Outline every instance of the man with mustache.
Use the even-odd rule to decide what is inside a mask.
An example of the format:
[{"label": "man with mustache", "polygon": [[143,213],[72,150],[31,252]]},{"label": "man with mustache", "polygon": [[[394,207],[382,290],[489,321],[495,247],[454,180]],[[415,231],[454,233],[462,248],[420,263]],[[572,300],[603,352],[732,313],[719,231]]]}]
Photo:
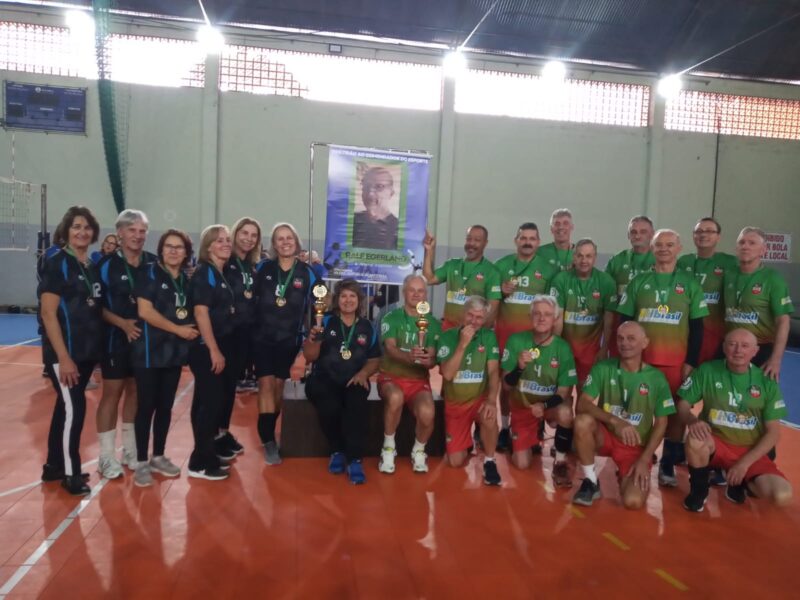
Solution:
[{"label": "man with mustache", "polygon": [[459,326],[463,319],[464,305],[469,296],[480,296],[488,301],[490,310],[485,320],[485,326],[491,327],[497,313],[501,297],[500,274],[495,266],[484,257],[484,251],[488,243],[488,230],[482,225],[473,225],[467,229],[464,247],[465,258],[451,258],[438,268],[434,269],[436,240],[428,231],[423,241],[424,252],[423,274],[429,285],[446,283],[446,299],[442,327],[443,331]]},{"label": "man with mustache", "polygon": [[372,167],[366,171],[361,181],[362,190],[361,199],[366,210],[354,213],[352,243],[353,247],[376,249],[396,250],[398,239],[398,218],[389,210],[389,205],[395,193],[393,178],[389,170],[383,167]]},{"label": "man with mustache", "polygon": [[574,247],[571,243],[571,235],[574,230],[574,225],[571,211],[565,208],[555,209],[550,218],[550,228],[554,241],[541,247],[539,251],[539,255],[558,271],[568,270],[572,268]]},{"label": "man with mustache", "polygon": [[[501,287],[502,297],[496,323],[495,331],[502,356],[508,339],[512,334],[530,329],[530,307],[534,296],[548,293],[551,279],[558,273],[558,268],[536,253],[540,244],[539,230],[535,223],[527,222],[520,225],[514,239],[517,251],[500,259],[495,264],[500,274],[502,282]],[[508,389],[501,389],[500,401],[501,411],[501,428],[498,441],[498,449],[503,450],[510,448],[510,409]]]}]

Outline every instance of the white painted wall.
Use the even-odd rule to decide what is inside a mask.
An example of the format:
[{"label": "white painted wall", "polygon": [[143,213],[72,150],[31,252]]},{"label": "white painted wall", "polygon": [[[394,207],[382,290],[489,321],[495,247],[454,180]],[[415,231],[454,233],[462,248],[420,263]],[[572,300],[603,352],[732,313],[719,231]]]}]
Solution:
[{"label": "white painted wall", "polygon": [[[439,261],[461,252],[464,227],[480,221],[490,229],[490,256],[498,256],[510,249],[517,224],[528,219],[538,223],[548,241],[547,221],[552,210],[566,205],[575,213],[576,237],[592,236],[600,247],[602,259],[626,246],[625,230],[628,217],[648,210],[658,226],[676,228],[689,246],[695,219],[710,214],[714,203],[715,135],[663,131],[660,123],[645,129],[588,125],[457,114],[448,100],[440,112],[387,109],[230,92],[218,95],[212,89],[175,89],[133,85],[121,87],[120,97],[129,118],[127,203],[150,214],[153,246],[159,232],[172,225],[196,234],[214,219],[229,223],[245,213],[260,219],[267,232],[275,221],[293,221],[306,239],[308,227],[309,145],[315,141],[389,148],[422,150],[434,154],[431,181],[431,224],[440,239]],[[793,267],[786,268],[796,297],[800,298],[800,212],[796,193],[800,186],[800,143],[726,136],[720,140],[715,211],[724,228],[723,249],[731,251],[736,231],[747,223],[794,234]],[[0,71],[2,79],[89,87],[87,137],[0,130],[0,175],[11,175],[11,139],[15,137],[17,178],[49,184],[49,226],[51,230],[71,203],[91,205],[104,227],[111,228],[116,215],[106,175],[95,85],[90,81]],[[7,283],[0,291],[0,304],[34,304],[33,254],[10,253],[0,257],[0,277]],[[737,82],[694,82],[694,86],[718,91],[793,98],[800,97],[798,88]],[[315,239],[323,238],[326,152],[317,151],[315,186]],[[609,74],[608,79],[650,84],[651,79]],[[38,206],[33,210],[30,238],[33,247],[38,221]],[[599,80],[603,75],[594,72],[575,75]],[[439,163],[453,165],[439,173]],[[409,54],[408,60],[431,60]]]}]

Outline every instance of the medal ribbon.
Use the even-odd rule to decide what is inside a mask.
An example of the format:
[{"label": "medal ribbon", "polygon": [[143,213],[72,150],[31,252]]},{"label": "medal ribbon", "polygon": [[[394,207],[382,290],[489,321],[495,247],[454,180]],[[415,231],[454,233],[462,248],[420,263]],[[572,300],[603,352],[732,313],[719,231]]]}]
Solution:
[{"label": "medal ribbon", "polygon": [[[619,386],[621,393],[621,398],[623,409],[627,414],[630,401],[631,400],[626,398],[626,394],[623,392],[626,388],[622,374],[624,370],[621,367],[621,361],[619,358],[617,361],[617,374],[620,385]],[[642,362],[639,369],[636,373],[640,373],[645,363]],[[631,393],[631,398],[633,395]]]},{"label": "medal ribbon", "polygon": [[471,270],[467,275],[466,268],[467,261],[465,259],[461,259],[461,270],[460,268],[462,283],[462,289],[466,290],[466,285],[468,280],[473,276],[475,272],[483,262],[484,258],[482,256],[481,260],[476,263],[469,263],[473,266]]},{"label": "medal ribbon", "polygon": [[175,308],[181,308],[185,307],[186,297],[184,290],[184,276],[182,271],[179,271],[179,275],[178,279],[173,278],[171,274],[162,264],[158,264],[168,276],[176,292],[178,299],[178,304]]},{"label": "medal ribbon", "polygon": [[[730,385],[734,393],[734,397],[736,401],[738,410],[743,410],[745,398],[745,394],[741,393],[734,383],[734,374],[728,369],[726,360],[726,369]],[[752,372],[753,365],[749,364],[747,373],[748,375],[748,392],[752,389],[753,385]]]},{"label": "medal ribbon", "polygon": [[228,282],[221,270],[217,269],[216,265],[209,261],[209,265],[215,270],[225,284],[231,297],[231,306],[235,305],[235,298],[233,289]]},{"label": "medal ribbon", "polygon": [[68,254],[73,257],[76,261],[78,265],[85,284],[89,293],[87,300],[93,298],[93,282],[87,271],[85,270],[83,265],[74,252],[69,246],[65,246],[64,250]]},{"label": "medal ribbon", "polygon": [[532,263],[535,257],[536,256],[532,257],[529,261],[525,262],[521,268],[518,267],[519,263],[515,255],[514,260],[514,273],[513,277],[515,278],[520,276]]},{"label": "medal ribbon", "polygon": [[535,334],[531,331],[532,346],[529,350],[533,358],[532,362],[538,360],[538,356],[533,356],[536,350],[539,350],[540,347],[545,344],[553,337],[552,333],[540,343],[536,345],[535,338]]},{"label": "medal ribbon", "polygon": [[[575,278],[579,293],[579,298],[578,302],[580,310],[588,310],[587,303],[588,303],[587,288],[590,290],[595,279],[595,271],[593,268],[590,277],[586,280],[582,280],[575,273]],[[585,281],[587,287],[584,287],[584,281]]]},{"label": "medal ribbon", "polygon": [[345,326],[343,321],[340,316],[340,327],[342,338],[341,351],[349,350],[352,338],[356,328],[356,325],[359,320],[357,316],[350,328],[349,334],[346,335],[345,330]]},{"label": "medal ribbon", "polygon": [[297,262],[297,260],[295,259],[290,270],[286,279],[282,281],[281,279],[282,269],[278,263],[278,284],[276,290],[276,295],[281,298],[284,298],[286,292],[286,288],[293,275]]},{"label": "medal ribbon", "polygon": [[122,259],[126,272],[128,279],[129,285],[132,293],[134,290],[134,281],[132,273],[128,262],[122,251],[118,250],[117,255]]},{"label": "medal ribbon", "polygon": [[760,271],[762,267],[760,267],[748,275],[744,281],[744,285],[740,285],[740,281],[743,274],[740,270],[737,274],[736,281],[736,296],[737,310],[739,307],[744,291],[749,285],[755,275]]},{"label": "medal ribbon", "polygon": [[252,277],[246,275],[249,275],[249,270],[246,270],[243,262],[237,256],[236,261],[241,271],[246,277],[243,277],[246,291],[250,291],[252,283]]}]

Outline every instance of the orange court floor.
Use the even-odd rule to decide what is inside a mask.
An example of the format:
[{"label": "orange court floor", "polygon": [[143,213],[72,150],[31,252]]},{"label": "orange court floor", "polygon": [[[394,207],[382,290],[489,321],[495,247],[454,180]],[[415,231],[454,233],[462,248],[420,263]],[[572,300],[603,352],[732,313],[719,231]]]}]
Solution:
[{"label": "orange court floor", "polygon": [[[375,458],[365,459],[366,485],[350,486],[344,477],[329,475],[323,458],[286,459],[280,467],[265,466],[256,432],[255,394],[238,395],[231,429],[247,450],[237,459],[227,482],[187,479],[186,464],[193,443],[189,417],[193,380],[188,370],[181,379],[166,454],[184,469],[180,477],[169,481],[157,475],[154,487],[134,487],[130,471],[122,480],[101,481],[96,472],[97,442],[93,415],[101,390],[90,391],[81,455],[91,476],[92,494],[81,499],[69,496],[57,483],[39,483],[54,395],[49,381],[41,377],[40,348],[25,346],[0,348],[0,598],[259,598],[272,599],[295,598],[504,598],[797,598],[800,546],[800,503],[780,510],[750,498],[743,507],[728,503],[720,489],[713,489],[705,513],[688,514],[680,504],[688,488],[687,471],[679,468],[679,488],[663,491],[654,486],[645,509],[634,513],[621,508],[613,465],[598,458],[603,498],[587,509],[569,504],[574,490],[552,489],[548,451],[525,473],[511,467],[505,455],[498,459],[503,486],[489,489],[482,484],[481,457],[473,457],[465,468],[453,469],[433,457],[429,475],[413,475],[407,459],[400,459],[394,476],[379,474]],[[800,432],[783,426],[777,462],[792,482],[800,482]]]}]

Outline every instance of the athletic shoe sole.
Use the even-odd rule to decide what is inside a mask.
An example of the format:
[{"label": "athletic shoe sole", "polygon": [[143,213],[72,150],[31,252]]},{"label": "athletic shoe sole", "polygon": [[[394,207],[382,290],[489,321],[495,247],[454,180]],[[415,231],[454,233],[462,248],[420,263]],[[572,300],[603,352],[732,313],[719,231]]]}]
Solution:
[{"label": "athletic shoe sole", "polygon": [[213,481],[223,480],[228,478],[228,474],[222,475],[210,475],[203,471],[196,471],[188,470],[188,476],[192,478],[203,479]]},{"label": "athletic shoe sole", "polygon": [[169,472],[156,467],[150,464],[151,471],[158,473],[163,476],[170,478],[175,478],[180,476],[180,470],[177,472]]}]

